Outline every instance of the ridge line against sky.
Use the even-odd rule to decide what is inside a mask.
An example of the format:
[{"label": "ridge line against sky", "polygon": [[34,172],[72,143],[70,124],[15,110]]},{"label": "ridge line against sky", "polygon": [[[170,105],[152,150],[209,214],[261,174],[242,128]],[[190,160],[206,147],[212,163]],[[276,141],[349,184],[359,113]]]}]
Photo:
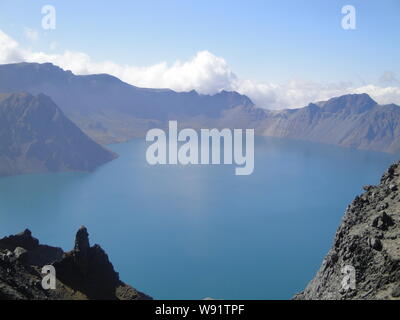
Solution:
[{"label": "ridge line against sky", "polygon": [[[393,103],[400,104],[400,65],[397,60],[400,55],[400,44],[398,37],[400,30],[400,0],[328,0],[259,0],[239,1],[223,0],[215,1],[155,0],[148,2],[129,0],[120,0],[116,3],[107,1],[47,0],[1,0],[0,5],[0,63],[29,62],[50,62],[76,74],[109,73],[134,86],[153,88],[168,88],[178,91],[194,90],[204,94],[213,94],[223,90],[236,91],[250,97],[257,106],[269,109],[278,109],[302,107],[310,103],[349,93],[367,93],[381,104]],[[356,30],[344,30],[341,24],[343,6],[352,4],[356,10],[357,24]],[[56,28],[47,31],[42,24],[43,6],[54,6],[57,18]]]},{"label": "ridge line against sky", "polygon": [[[203,94],[214,94],[223,90],[236,91],[251,98],[258,107],[269,109],[295,108],[304,106],[311,102],[326,100],[333,97],[351,93],[367,93],[379,103],[384,104],[395,103],[400,105],[400,87],[395,85],[388,85],[384,86],[372,84],[366,84],[357,86],[350,82],[342,82],[326,84],[296,79],[281,84],[254,81],[247,79],[242,79],[235,74],[225,59],[216,56],[206,50],[198,52],[190,61],[177,61],[170,65],[164,62],[145,67],[141,67],[130,65],[121,65],[111,61],[95,62],[87,53],[67,50],[60,54],[49,53],[33,50],[20,46],[18,42],[0,30],[0,64],[23,62],[34,62],[43,63],[50,62],[66,70],[70,70],[74,73],[80,75],[103,73],[110,74],[128,83],[139,87],[154,88],[168,88],[179,92],[194,90]],[[379,80],[383,83],[400,83],[393,72],[385,71]],[[25,36],[34,42],[38,36],[37,31],[25,28]]]}]

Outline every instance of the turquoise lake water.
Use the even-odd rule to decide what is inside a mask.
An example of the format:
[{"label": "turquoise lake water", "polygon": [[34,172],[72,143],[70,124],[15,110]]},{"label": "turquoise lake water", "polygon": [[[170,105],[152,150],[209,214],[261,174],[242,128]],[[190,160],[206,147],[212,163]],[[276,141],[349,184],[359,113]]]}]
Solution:
[{"label": "turquoise lake water", "polygon": [[330,146],[268,138],[256,138],[255,169],[251,176],[234,176],[234,166],[149,166],[145,159],[146,144],[143,139],[110,146],[121,157],[90,174],[78,173],[44,174],[0,178],[0,237],[19,232],[28,227],[44,243],[61,247],[65,250],[72,249],[75,233],[81,225],[87,226],[92,244],[99,243],[107,252],[122,280],[158,299],[201,299],[207,297],[222,299],[288,299],[303,288],[314,275],[332,243],[334,235],[346,207],[356,195],[361,193],[363,184],[377,184],[383,172],[397,157],[385,154],[352,150]]}]

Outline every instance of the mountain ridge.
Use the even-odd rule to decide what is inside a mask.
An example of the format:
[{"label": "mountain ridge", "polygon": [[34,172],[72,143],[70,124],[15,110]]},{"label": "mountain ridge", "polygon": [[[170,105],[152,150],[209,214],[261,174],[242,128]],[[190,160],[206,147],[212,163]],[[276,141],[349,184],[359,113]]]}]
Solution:
[{"label": "mountain ridge", "polygon": [[312,103],[303,108],[274,111],[266,111],[266,115],[259,125],[258,130],[261,135],[304,140],[360,149],[392,153],[400,152],[400,107],[395,105],[379,105],[366,94],[349,94],[340,97],[336,97],[323,102]]},{"label": "mountain ridge", "polygon": [[34,94],[43,93],[51,97],[66,115],[73,121],[87,134],[97,141],[104,144],[125,141],[138,136],[143,136],[148,129],[165,125],[165,121],[171,120],[200,117],[204,118],[203,123],[217,119],[223,111],[240,105],[247,106],[254,106],[249,98],[236,92],[222,91],[214,95],[203,95],[193,91],[179,93],[169,89],[150,89],[136,87],[126,83],[113,76],[103,74],[95,75],[75,75],[70,71],[66,71],[50,63],[41,64],[33,63],[20,63],[16,64],[0,65],[0,92],[16,92],[25,91]]},{"label": "mountain ridge", "polygon": [[278,110],[258,109],[249,98],[236,92],[222,91],[214,95],[202,95],[193,90],[188,92],[178,92],[168,89],[159,89],[139,88],[126,83],[115,77],[107,74],[87,75],[75,75],[70,71],[66,71],[52,64],[21,63],[19,64],[0,65],[0,92],[17,91],[25,91],[35,94],[43,93],[52,97],[62,111],[90,137],[101,144],[124,142],[136,137],[144,137],[148,130],[155,127],[166,129],[168,120],[177,120],[181,127],[190,127],[195,129],[208,128],[231,128],[254,129],[257,135],[309,141],[365,150],[393,153],[400,152],[400,107],[394,104],[379,105],[367,94],[349,94],[309,104],[302,108]]}]

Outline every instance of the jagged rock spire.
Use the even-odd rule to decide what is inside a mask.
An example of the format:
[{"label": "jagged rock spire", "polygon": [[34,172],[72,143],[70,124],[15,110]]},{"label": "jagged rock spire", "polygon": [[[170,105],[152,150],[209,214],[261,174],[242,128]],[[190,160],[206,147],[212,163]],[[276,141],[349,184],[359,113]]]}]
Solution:
[{"label": "jagged rock spire", "polygon": [[82,254],[86,254],[88,250],[90,247],[89,239],[89,235],[87,231],[87,228],[83,226],[81,226],[76,235],[75,242],[74,250],[79,252]]}]

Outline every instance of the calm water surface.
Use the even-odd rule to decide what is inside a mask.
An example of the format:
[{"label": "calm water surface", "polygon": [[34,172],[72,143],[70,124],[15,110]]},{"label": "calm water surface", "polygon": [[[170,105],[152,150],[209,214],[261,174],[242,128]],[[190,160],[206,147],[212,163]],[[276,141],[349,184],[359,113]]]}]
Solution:
[{"label": "calm water surface", "polygon": [[44,243],[59,246],[66,250],[72,249],[75,231],[82,225],[88,226],[92,244],[99,243],[106,251],[123,280],[157,299],[201,299],[207,297],[222,299],[288,299],[303,288],[315,273],[332,242],[334,234],[346,207],[357,194],[361,193],[363,184],[377,184],[382,173],[396,157],[384,154],[358,151],[323,145],[258,137],[256,144],[255,172],[250,176],[234,176],[234,166],[149,166],[145,159],[146,144],[142,139],[110,146],[121,158],[103,166],[91,174],[71,173],[30,175],[0,178],[0,237],[21,231],[27,227]]}]

